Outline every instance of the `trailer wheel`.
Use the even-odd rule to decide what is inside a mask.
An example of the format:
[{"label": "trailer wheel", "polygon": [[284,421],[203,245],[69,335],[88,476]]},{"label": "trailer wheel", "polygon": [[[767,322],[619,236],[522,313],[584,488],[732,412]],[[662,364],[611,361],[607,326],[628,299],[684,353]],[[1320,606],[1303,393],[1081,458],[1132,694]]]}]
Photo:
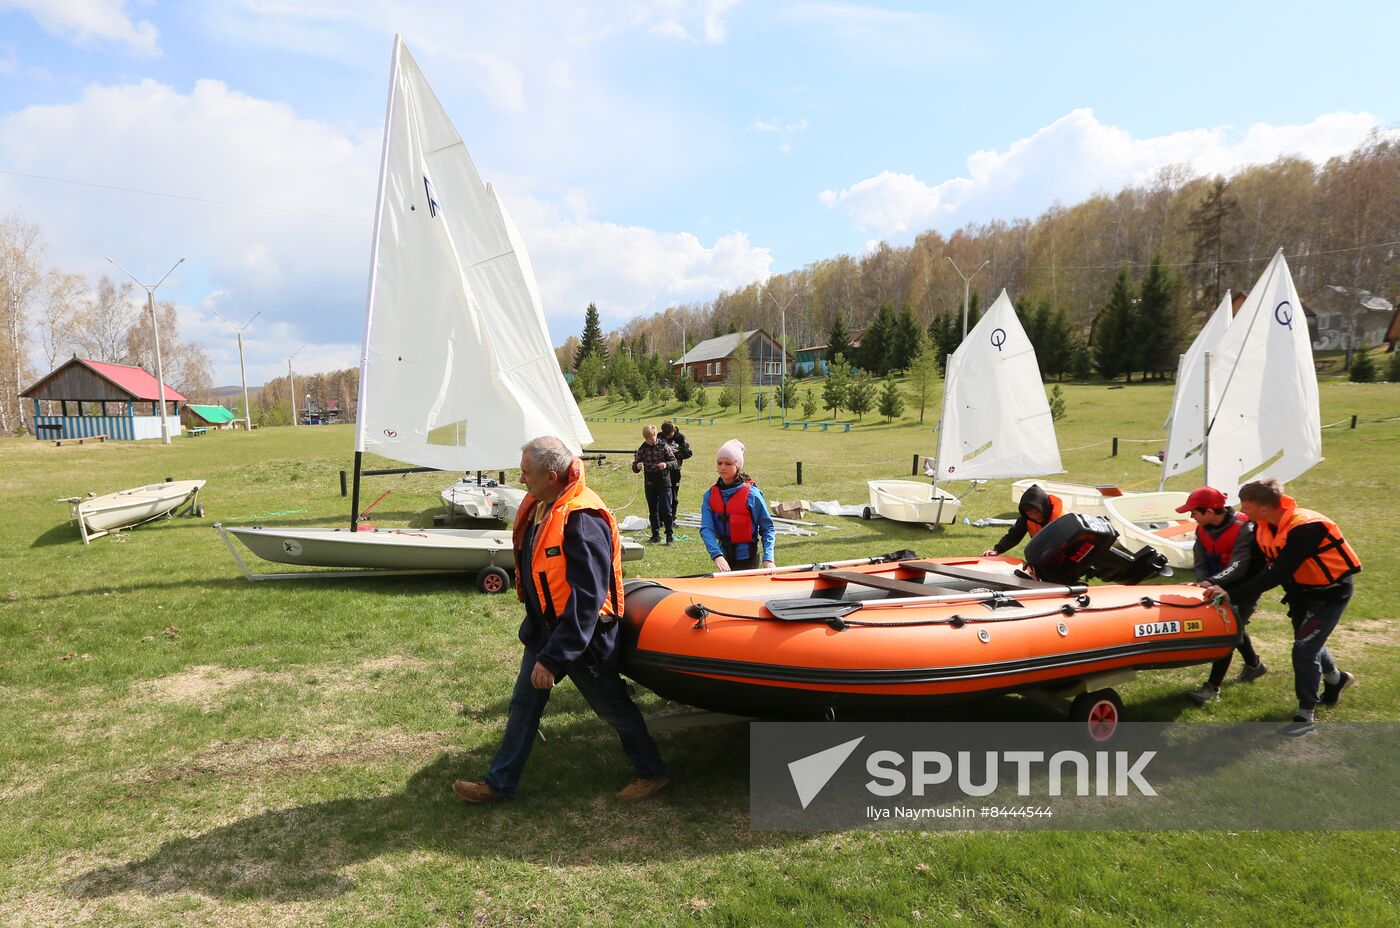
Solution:
[{"label": "trailer wheel", "polygon": [[494,566],[489,566],[478,572],[477,583],[478,589],[482,592],[489,595],[504,593],[510,589],[512,583],[510,574],[501,568]]},{"label": "trailer wheel", "polygon": [[871,506],[865,506],[862,511],[862,518],[865,520],[870,520],[873,515],[873,511]]},{"label": "trailer wheel", "polygon": [[1117,692],[1109,688],[1078,695],[1071,704],[1069,712],[1070,721],[1083,724],[1087,735],[1092,741],[1102,744],[1110,741],[1116,736],[1123,714],[1123,703]]}]

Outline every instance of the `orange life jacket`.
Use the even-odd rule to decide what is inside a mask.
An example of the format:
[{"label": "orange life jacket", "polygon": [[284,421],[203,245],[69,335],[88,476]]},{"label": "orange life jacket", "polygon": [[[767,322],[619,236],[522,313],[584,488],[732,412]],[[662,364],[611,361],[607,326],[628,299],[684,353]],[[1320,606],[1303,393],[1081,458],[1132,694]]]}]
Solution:
[{"label": "orange life jacket", "polygon": [[708,505],[714,518],[713,523],[717,535],[722,544],[752,543],[755,537],[754,523],[748,504],[752,482],[746,480],[726,501],[718,484],[712,485],[708,495]]},{"label": "orange life jacket", "polygon": [[[623,611],[623,586],[620,538],[616,520],[598,495],[585,485],[582,462],[576,459],[568,475],[569,482],[559,497],[546,505],[550,508],[535,530],[530,559],[534,575],[529,578],[549,622],[553,624],[566,606],[572,591],[567,579],[563,542],[565,527],[571,515],[580,510],[592,510],[598,513],[608,525],[611,538],[611,571],[609,595],[605,599],[599,616],[605,621],[615,621]],[[516,566],[517,597],[526,602],[519,569],[525,536],[533,521],[536,507],[542,503],[527,493],[519,509],[513,531]]]},{"label": "orange life jacket", "polygon": [[1326,535],[1316,551],[1309,555],[1295,571],[1292,578],[1295,584],[1305,587],[1325,587],[1361,570],[1361,563],[1355,551],[1345,540],[1336,524],[1320,513],[1298,507],[1295,500],[1285,495],[1281,500],[1282,510],[1277,529],[1265,522],[1256,522],[1256,538],[1260,549],[1271,564],[1285,547],[1290,532],[1301,525],[1319,523],[1325,527]]},{"label": "orange life jacket", "polygon": [[1059,497],[1046,493],[1051,505],[1051,513],[1048,519],[1043,523],[1036,520],[1030,513],[1026,513],[1027,531],[1029,536],[1033,538],[1039,531],[1062,516],[1064,512],[1063,502]]}]

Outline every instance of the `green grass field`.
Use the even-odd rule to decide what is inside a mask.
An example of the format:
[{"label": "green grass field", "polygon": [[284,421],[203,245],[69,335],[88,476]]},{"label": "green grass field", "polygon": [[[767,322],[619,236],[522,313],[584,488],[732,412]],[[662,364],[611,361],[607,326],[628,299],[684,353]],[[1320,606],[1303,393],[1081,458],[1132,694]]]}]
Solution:
[{"label": "green grass field", "polygon": [[[1385,832],[865,833],[810,835],[751,832],[747,817],[747,728],[728,724],[659,736],[676,781],[653,801],[624,809],[611,796],[630,774],[615,738],[567,684],[556,692],[516,804],[469,808],[449,794],[452,778],[482,773],[499,739],[519,653],[515,598],[480,596],[467,580],[407,578],[248,584],[237,571],[211,523],[336,524],[347,517],[336,472],[351,465],[352,429],[328,427],[213,434],[174,442],[64,447],[18,439],[0,441],[0,914],[3,925],[484,925],[859,924],[1060,925],[1393,924],[1400,921],[1400,835]],[[1323,422],[1362,419],[1324,432],[1327,460],[1289,490],[1339,521],[1365,561],[1356,597],[1334,639],[1334,652],[1361,682],[1327,719],[1400,721],[1400,583],[1392,483],[1400,447],[1400,413],[1400,385],[1323,384]],[[683,509],[697,509],[717,444],[737,434],[749,445],[747,467],[771,498],[866,500],[865,479],[908,475],[914,453],[932,453],[932,411],[925,427],[868,416],[849,433],[800,432],[733,414],[685,429],[697,453],[683,484]],[[1171,385],[1069,386],[1059,438],[1071,479],[1155,488],[1157,469],[1137,456],[1159,444],[1126,444],[1111,458],[1109,438],[1159,439]],[[1203,667],[1145,675],[1122,690],[1132,720],[1285,720],[1293,709],[1287,625],[1274,597],[1251,628],[1274,673],[1202,710],[1182,696],[1205,676]],[[119,489],[166,478],[205,478],[207,518],[163,521],[83,546],[57,497]],[[837,559],[910,547],[928,556],[982,551],[999,532],[958,525],[940,533],[877,521],[823,518],[817,538],[779,539],[779,563]],[[365,500],[393,491],[374,511],[380,525],[430,525],[446,475],[369,478]],[[634,448],[640,425],[611,418],[670,415],[675,410],[587,403],[599,448]],[[706,569],[698,538],[651,551],[628,574],[663,576]],[[645,514],[645,502],[623,460],[592,468],[591,483],[626,514]],[[1007,515],[1012,507],[1005,481],[968,494],[964,515]],[[1012,697],[976,710],[992,718],[1051,717],[1047,711]]]}]

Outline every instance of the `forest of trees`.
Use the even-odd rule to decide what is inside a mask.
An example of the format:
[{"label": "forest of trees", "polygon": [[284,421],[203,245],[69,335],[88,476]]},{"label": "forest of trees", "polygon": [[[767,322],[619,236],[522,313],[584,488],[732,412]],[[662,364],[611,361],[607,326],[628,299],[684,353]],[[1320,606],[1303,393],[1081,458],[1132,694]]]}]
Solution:
[{"label": "forest of trees", "polygon": [[[602,339],[605,353],[644,343],[670,360],[680,355],[682,327],[690,344],[726,332],[762,327],[777,336],[777,307],[785,305],[787,343],[793,348],[827,342],[838,319],[847,330],[868,328],[886,308],[897,320],[906,312],[926,331],[942,317],[954,318],[960,331],[963,283],[947,257],[965,269],[989,262],[973,284],[984,307],[1004,287],[1023,310],[1086,342],[1106,319],[1114,296],[1136,300],[1157,259],[1149,298],[1166,297],[1175,339],[1189,338],[1226,290],[1248,291],[1278,248],[1284,249],[1304,303],[1324,286],[1342,284],[1400,302],[1400,145],[1375,135],[1352,152],[1319,165],[1293,156],[1243,169],[1229,178],[1193,176],[1181,166],[1162,170],[1151,182],[1068,206],[1056,205],[1037,218],[968,225],[947,237],[927,231],[906,248],[881,244],[863,257],[839,256],[695,303],[632,319]],[[1132,358],[1095,367],[1100,371],[1174,370],[1175,354],[1168,358]],[[562,367],[571,370],[581,342],[575,337],[558,350]],[[1074,371],[1072,357],[1052,362],[1061,370]],[[1114,291],[1126,270],[1131,293]],[[1118,317],[1144,316],[1119,308]]]}]

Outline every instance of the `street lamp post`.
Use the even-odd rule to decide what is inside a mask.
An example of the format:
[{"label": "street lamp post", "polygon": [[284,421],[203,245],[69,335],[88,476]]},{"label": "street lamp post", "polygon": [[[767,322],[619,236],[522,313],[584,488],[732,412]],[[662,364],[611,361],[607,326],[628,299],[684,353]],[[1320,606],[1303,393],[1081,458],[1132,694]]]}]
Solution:
[{"label": "street lamp post", "polygon": [[288,370],[291,402],[292,424],[295,428],[298,424],[298,419],[296,403],[296,391],[292,366],[292,360],[307,346],[304,344],[288,358]]},{"label": "street lamp post", "polygon": [[147,305],[151,320],[157,371],[158,393],[160,408],[160,420],[162,443],[166,445],[171,444],[167,415],[165,386],[158,325],[155,310],[154,292],[186,258],[179,259],[156,284],[148,286],[144,284],[111,257],[107,257],[106,261],[113,264],[147,292],[148,296]]},{"label": "street lamp post", "polygon": [[[785,425],[786,419],[786,399],[785,384],[786,362],[787,352],[785,330],[785,313],[787,306],[791,304],[801,291],[795,290],[779,305],[780,313],[780,390],[779,394],[781,414],[780,419]],[[768,295],[772,301],[776,303],[776,299],[772,297],[770,292],[765,289],[764,294]]]},{"label": "street lamp post", "polygon": [[962,326],[962,337],[966,339],[968,325],[970,294],[970,281],[989,263],[989,259],[983,261],[971,275],[964,275],[951,256],[946,256],[964,282],[965,286]]},{"label": "street lamp post", "polygon": [[245,432],[251,432],[250,408],[247,387],[242,334],[260,314],[260,310],[241,327],[234,327],[231,322],[214,310],[215,315],[233,328],[236,332],[240,363],[240,372],[243,395],[243,403],[245,427]]},{"label": "street lamp post", "polygon": [[671,321],[677,326],[680,331],[682,339],[681,352],[680,357],[682,369],[683,378],[687,372],[687,366],[684,361],[686,353],[686,329],[683,321],[672,319]]}]

